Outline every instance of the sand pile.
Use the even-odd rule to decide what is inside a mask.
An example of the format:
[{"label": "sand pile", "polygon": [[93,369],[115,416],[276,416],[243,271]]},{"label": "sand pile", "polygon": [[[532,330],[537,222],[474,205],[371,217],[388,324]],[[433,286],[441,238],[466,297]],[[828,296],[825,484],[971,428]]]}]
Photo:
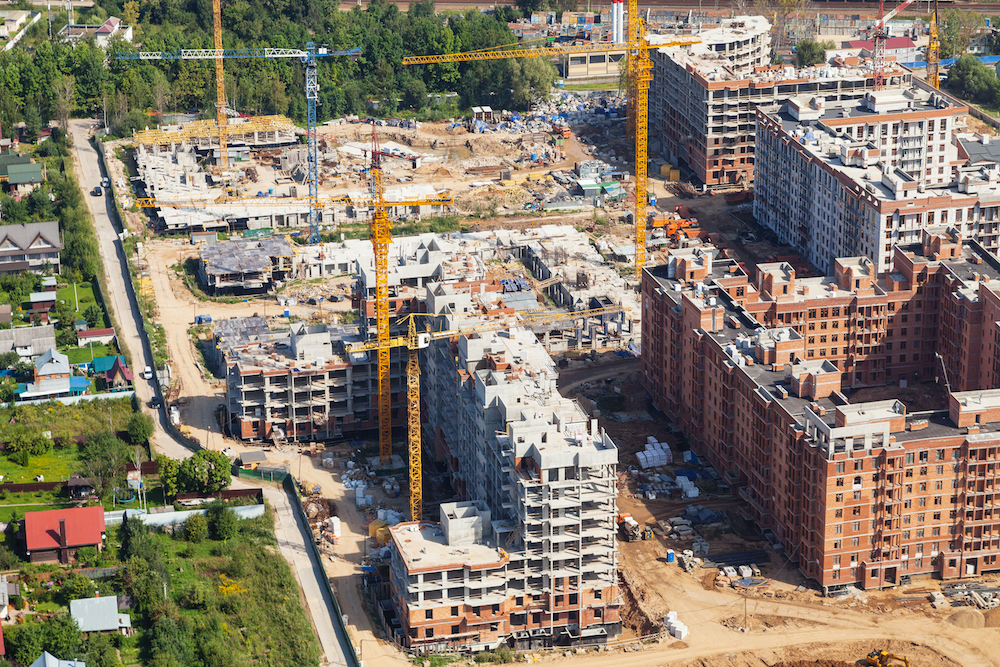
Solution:
[{"label": "sand pile", "polygon": [[985,619],[982,613],[977,610],[971,609],[963,609],[949,616],[948,621],[961,628],[974,629],[979,629],[985,627]]},{"label": "sand pile", "polygon": [[1000,627],[1000,609],[993,609],[988,611],[984,615],[985,627],[992,627],[990,628]]}]

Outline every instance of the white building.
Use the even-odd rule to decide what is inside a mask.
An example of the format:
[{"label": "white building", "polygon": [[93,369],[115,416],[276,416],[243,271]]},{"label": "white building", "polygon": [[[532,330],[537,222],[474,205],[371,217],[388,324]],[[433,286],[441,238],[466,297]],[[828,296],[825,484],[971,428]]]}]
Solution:
[{"label": "white building", "polygon": [[987,206],[987,200],[1000,195],[996,163],[958,168],[966,162],[953,142],[953,132],[963,127],[968,110],[940,93],[911,89],[868,93],[862,101],[827,104],[822,97],[794,98],[783,106],[757,109],[757,169],[753,215],[825,273],[831,273],[833,257],[866,256],[875,263],[878,274],[889,270],[893,244],[919,242],[924,226],[963,223],[962,231],[994,251],[997,247],[998,206]]},{"label": "white building", "polygon": [[431,651],[459,645],[479,651],[513,640],[520,650],[542,646],[602,643],[620,631],[616,549],[616,470],[619,452],[609,436],[574,403],[558,394],[556,367],[533,333],[520,328],[459,338],[456,357],[446,340],[429,348],[422,366],[422,395],[453,398],[428,402],[426,434],[433,439],[438,458],[446,464],[455,491],[470,501],[441,509],[442,523],[402,524],[391,529],[393,550],[390,573],[393,603],[402,625],[402,642]]},{"label": "white building", "polygon": [[68,24],[60,30],[59,36],[68,41],[74,41],[93,37],[98,47],[105,49],[109,46],[111,38],[117,35],[122,37],[125,41],[131,43],[133,38],[133,28],[122,24],[121,19],[114,17],[109,17],[102,25],[95,25]]}]

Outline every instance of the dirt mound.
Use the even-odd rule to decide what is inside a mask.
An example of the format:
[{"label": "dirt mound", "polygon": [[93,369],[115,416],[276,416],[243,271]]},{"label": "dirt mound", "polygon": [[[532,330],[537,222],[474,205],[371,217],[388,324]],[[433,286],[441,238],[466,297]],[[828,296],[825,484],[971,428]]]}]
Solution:
[{"label": "dirt mound", "polygon": [[979,629],[985,627],[985,619],[982,613],[973,609],[963,609],[949,616],[948,621],[957,626],[962,628],[973,629]]},{"label": "dirt mound", "polygon": [[854,667],[855,663],[850,663],[841,661],[829,660],[818,660],[814,661],[803,661],[781,662],[771,666],[773,667]]},{"label": "dirt mound", "polygon": [[1000,609],[993,609],[984,613],[985,627],[1000,627]]}]

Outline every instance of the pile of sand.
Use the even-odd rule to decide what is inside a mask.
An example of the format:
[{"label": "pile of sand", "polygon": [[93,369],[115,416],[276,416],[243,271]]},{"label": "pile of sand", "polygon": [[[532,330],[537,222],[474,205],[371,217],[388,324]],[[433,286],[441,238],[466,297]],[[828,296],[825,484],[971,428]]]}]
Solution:
[{"label": "pile of sand", "polygon": [[817,660],[815,661],[798,661],[777,663],[771,667],[854,667],[855,663],[850,663],[841,661],[825,660]]},{"label": "pile of sand", "polygon": [[985,623],[985,627],[1000,627],[1000,609],[994,609],[987,611],[984,615]]},{"label": "pile of sand", "polygon": [[973,629],[982,629],[985,625],[985,619],[983,614],[977,610],[967,608],[959,611],[951,615],[947,620],[960,628]]}]

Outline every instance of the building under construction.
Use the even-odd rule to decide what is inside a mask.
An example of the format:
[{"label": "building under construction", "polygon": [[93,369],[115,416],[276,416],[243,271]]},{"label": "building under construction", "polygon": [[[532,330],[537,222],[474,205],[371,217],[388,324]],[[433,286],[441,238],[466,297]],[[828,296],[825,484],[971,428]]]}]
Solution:
[{"label": "building under construction", "polygon": [[209,294],[240,294],[269,291],[278,283],[289,277],[294,269],[295,250],[284,236],[260,239],[242,239],[203,245],[198,260],[198,278]]},{"label": "building under construction", "polygon": [[402,523],[390,529],[392,544],[390,585],[394,610],[400,620],[399,641],[422,651],[440,651],[458,646],[475,651],[511,644],[522,650],[555,645],[601,644],[620,631],[615,522],[617,447],[603,430],[576,403],[562,397],[556,389],[557,372],[554,363],[532,332],[517,328],[432,344],[423,363],[422,394],[447,399],[426,401],[427,437],[433,438],[437,457],[445,463],[455,489],[467,502],[441,504],[439,522]]}]

